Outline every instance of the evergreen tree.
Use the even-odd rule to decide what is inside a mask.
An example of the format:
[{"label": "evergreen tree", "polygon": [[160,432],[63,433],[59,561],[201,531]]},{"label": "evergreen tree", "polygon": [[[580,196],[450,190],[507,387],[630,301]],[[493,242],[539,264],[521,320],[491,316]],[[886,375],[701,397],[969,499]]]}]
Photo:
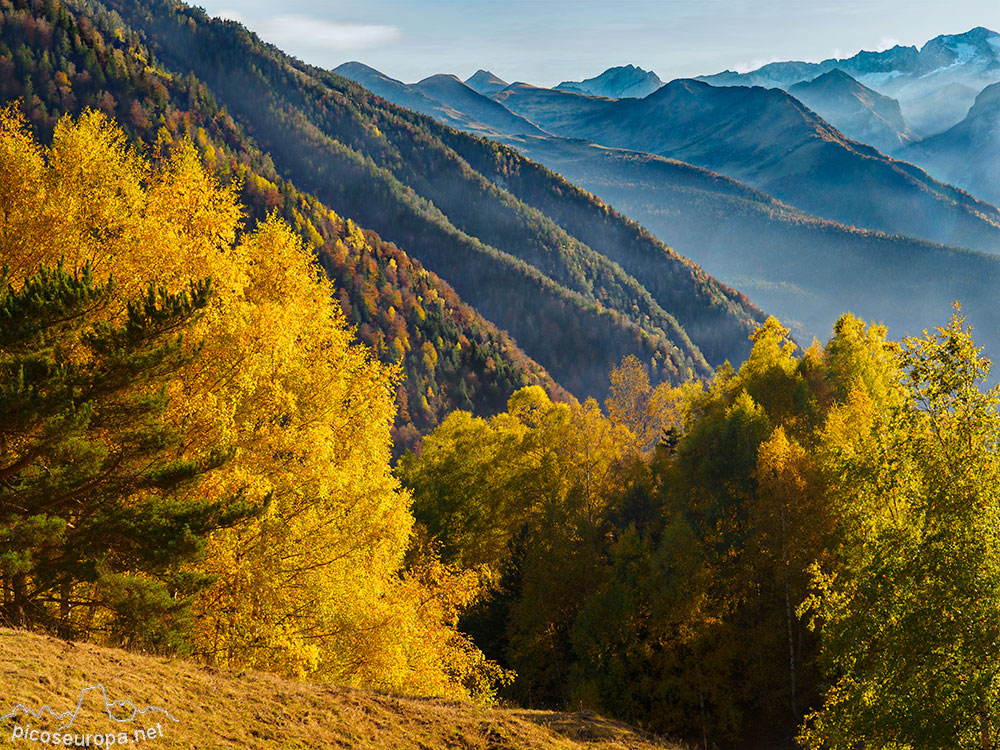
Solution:
[{"label": "evergreen tree", "polygon": [[196,350],[181,345],[185,333],[209,302],[210,284],[202,281],[175,295],[151,287],[145,297],[130,304],[121,325],[99,321],[115,287],[111,281],[96,284],[88,267],[73,276],[60,267],[41,270],[16,289],[6,279],[0,287],[0,573],[4,595],[2,614],[9,624],[57,629],[65,636],[89,635],[87,628],[103,628],[120,642],[156,647],[181,645],[192,595],[210,581],[191,572],[189,564],[203,553],[207,534],[248,516],[253,508],[232,498],[209,499],[197,491],[198,479],[228,459],[224,445],[203,461],[179,459],[182,434],[162,420],[168,401],[164,388],[176,369],[197,357]]}]

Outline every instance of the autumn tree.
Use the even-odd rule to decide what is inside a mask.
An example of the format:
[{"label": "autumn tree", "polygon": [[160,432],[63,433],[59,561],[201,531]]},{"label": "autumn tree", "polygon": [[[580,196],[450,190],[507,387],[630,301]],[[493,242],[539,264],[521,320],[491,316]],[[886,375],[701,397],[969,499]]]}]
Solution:
[{"label": "autumn tree", "polygon": [[[191,648],[204,659],[235,667],[254,667],[386,688],[467,696],[489,665],[453,627],[456,611],[472,596],[459,574],[427,564],[423,570],[405,573],[404,561],[413,522],[407,496],[389,470],[390,433],[398,373],[376,362],[366,349],[354,343],[332,289],[298,236],[276,217],[245,228],[235,192],[207,171],[191,142],[154,144],[152,162],[128,145],[125,135],[99,111],[58,121],[49,147],[37,145],[15,109],[0,115],[0,195],[6,208],[0,223],[0,256],[9,268],[8,287],[17,294],[40,267],[62,264],[71,276],[88,267],[97,286],[115,280],[93,323],[118,329],[129,321],[129,304],[152,286],[170,298],[209,278],[213,292],[187,330],[175,366],[161,383],[162,401],[154,422],[182,438],[174,450],[174,460],[206,465],[223,452],[229,460],[201,478],[189,491],[229,508],[228,498],[239,497],[263,510],[252,519],[211,535],[202,561],[188,572],[215,581],[194,599]],[[72,613],[93,634],[100,632],[100,620],[87,624],[84,611]],[[467,593],[447,598],[450,585]],[[425,607],[428,592],[441,604]]]},{"label": "autumn tree", "polygon": [[672,386],[667,382],[660,383],[654,388],[650,383],[648,367],[633,355],[626,355],[618,366],[612,369],[609,377],[610,383],[609,394],[604,404],[609,418],[614,422],[628,427],[636,438],[636,449],[647,452],[659,443],[665,441],[674,446],[681,417],[679,408],[684,398],[685,387]]},{"label": "autumn tree", "polygon": [[983,389],[990,364],[976,347],[962,317],[955,315],[947,326],[905,341],[899,362],[906,373],[886,400],[874,400],[861,380],[840,421],[839,439],[830,443],[830,460],[844,519],[843,541],[834,560],[815,570],[815,591],[806,606],[822,635],[822,659],[833,680],[824,703],[803,728],[800,740],[809,747],[852,748],[995,747],[998,722],[998,666],[1000,659],[1000,494],[998,389]]}]

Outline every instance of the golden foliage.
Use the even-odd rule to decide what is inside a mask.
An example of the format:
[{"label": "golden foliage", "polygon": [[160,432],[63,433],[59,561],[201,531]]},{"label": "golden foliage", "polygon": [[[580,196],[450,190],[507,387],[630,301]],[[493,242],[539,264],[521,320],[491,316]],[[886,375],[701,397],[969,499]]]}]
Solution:
[{"label": "golden foliage", "polygon": [[[153,283],[175,292],[197,279],[212,279],[213,302],[185,345],[199,348],[200,356],[171,379],[166,419],[186,436],[183,458],[203,458],[220,443],[233,454],[223,467],[207,474],[195,491],[221,498],[242,496],[265,507],[257,519],[214,536],[202,567],[217,580],[196,602],[195,651],[214,662],[455,697],[466,694],[471,675],[490,672],[485,659],[453,631],[458,607],[475,597],[476,585],[432,565],[419,576],[400,573],[413,524],[408,498],[389,469],[390,434],[398,372],[377,362],[353,340],[329,282],[320,275],[298,236],[274,217],[245,232],[237,196],[207,172],[191,142],[154,148],[166,157],[151,161],[129,146],[123,133],[101,112],[87,111],[77,120],[61,119],[50,147],[39,147],[15,108],[0,111],[0,255],[15,286],[41,266],[63,262],[70,273],[89,264],[97,280],[115,279],[115,295],[104,315],[120,319],[128,301]],[[426,594],[437,598],[450,585],[454,599],[430,607]]]}]

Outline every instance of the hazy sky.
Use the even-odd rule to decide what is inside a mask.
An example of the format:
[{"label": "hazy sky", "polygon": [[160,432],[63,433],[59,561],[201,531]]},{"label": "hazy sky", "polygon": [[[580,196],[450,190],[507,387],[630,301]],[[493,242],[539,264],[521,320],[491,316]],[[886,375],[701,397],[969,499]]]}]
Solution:
[{"label": "hazy sky", "polygon": [[360,2],[305,0],[284,3],[263,0],[193,0],[211,14],[237,19],[268,41],[310,63],[329,68],[354,59],[408,83],[435,73],[454,73],[465,79],[479,68],[488,69],[509,82],[523,81],[546,86],[596,75],[609,67],[631,63],[654,71],[664,80],[734,69],[747,70],[773,60],[815,60],[852,55],[860,49],[881,50],[898,43],[918,46],[941,33],[960,33],[979,25],[1000,31],[1000,2],[993,0],[659,0],[364,0]]}]

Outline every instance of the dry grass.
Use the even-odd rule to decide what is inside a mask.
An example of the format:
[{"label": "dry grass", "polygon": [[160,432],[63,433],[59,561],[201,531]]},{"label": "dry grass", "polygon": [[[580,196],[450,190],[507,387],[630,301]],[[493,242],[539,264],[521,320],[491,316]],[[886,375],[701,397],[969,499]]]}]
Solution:
[{"label": "dry grass", "polygon": [[[160,721],[164,737],[129,744],[158,748],[351,748],[379,750],[425,750],[443,748],[486,750],[542,749],[549,750],[679,750],[674,746],[592,714],[481,708],[475,705],[409,697],[289,680],[265,673],[226,673],[188,662],[142,655],[0,628],[0,716],[21,704],[35,711],[46,704],[59,713],[74,709],[83,688],[103,683],[111,700],[128,699],[140,707],[151,705],[164,708],[177,718],[177,723],[151,713],[145,716],[146,727]],[[103,701],[97,691],[90,691],[70,731],[81,733],[132,730],[144,724],[142,716],[134,723],[112,724],[103,712]],[[0,723],[0,747],[43,748],[43,744],[11,739],[14,725],[54,730],[63,722],[21,716]]]}]

